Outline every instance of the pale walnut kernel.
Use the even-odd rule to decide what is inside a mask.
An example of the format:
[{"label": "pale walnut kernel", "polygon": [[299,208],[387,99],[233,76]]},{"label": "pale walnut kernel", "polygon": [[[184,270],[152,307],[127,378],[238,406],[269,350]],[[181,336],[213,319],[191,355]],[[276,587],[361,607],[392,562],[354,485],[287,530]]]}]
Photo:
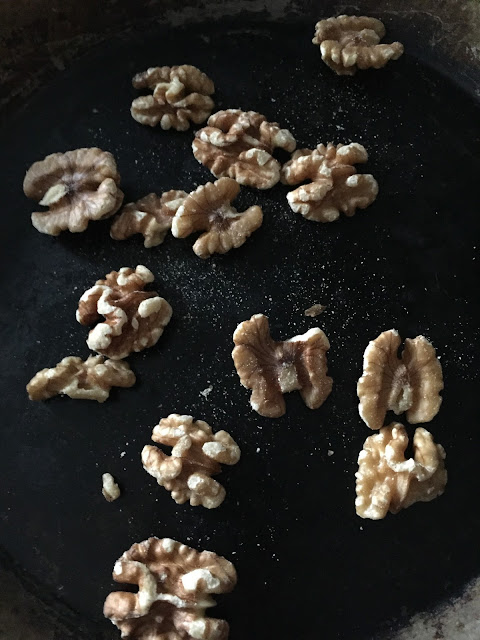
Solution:
[{"label": "pale walnut kernel", "polygon": [[115,481],[113,477],[110,473],[104,473],[102,476],[102,493],[104,497],[108,502],[112,502],[120,497],[120,489],[118,485]]},{"label": "pale walnut kernel", "polygon": [[214,113],[209,119],[206,127],[197,132],[192,145],[194,156],[201,163],[208,167],[215,177],[229,177],[244,185],[264,189],[272,188],[279,180],[281,165],[272,155],[275,148],[280,148],[292,153],[296,146],[295,140],[288,130],[279,128],[278,124],[267,122],[266,117],[253,111],[245,112],[235,108]]},{"label": "pale walnut kernel", "polygon": [[241,384],[252,391],[250,402],[253,409],[263,416],[272,418],[282,416],[286,409],[283,394],[298,389],[307,407],[311,409],[319,408],[331,392],[333,381],[327,374],[327,363],[326,352],[330,347],[329,341],[323,331],[318,328],[311,329],[303,335],[296,336],[286,341],[276,342],[271,338],[267,316],[256,314],[249,320],[239,324],[233,336],[235,346],[232,355]]},{"label": "pale walnut kernel", "polygon": [[442,400],[440,392],[443,388],[442,368],[432,344],[424,336],[418,336],[414,339],[406,339],[402,356],[398,357],[401,340],[397,330],[384,331],[377,339],[370,342],[364,354],[363,373],[357,384],[357,392],[359,399],[359,413],[366,424],[373,430],[383,427],[387,410],[393,410],[396,415],[406,412],[407,421],[413,424],[428,422],[438,413]]},{"label": "pale walnut kernel", "polygon": [[292,185],[309,180],[313,181],[301,186],[287,194],[287,199],[292,210],[311,220],[318,222],[331,222],[337,220],[342,212],[349,217],[354,215],[357,208],[364,209],[374,201],[378,193],[378,184],[371,174],[357,174],[354,164],[367,162],[368,155],[364,147],[357,143],[334,145],[328,142],[327,146],[319,144],[315,150],[304,149],[298,150],[292,155],[292,159],[284,165],[282,172],[282,183]]},{"label": "pale walnut kernel", "polygon": [[326,306],[319,303],[317,303],[304,310],[304,315],[308,317],[316,317],[321,314],[325,311],[327,307]]},{"label": "pale walnut kernel", "polygon": [[382,428],[379,433],[368,437],[358,458],[359,469],[356,475],[356,512],[361,517],[375,520],[384,518],[388,511],[395,514],[417,502],[427,502],[443,494],[447,480],[447,473],[444,466],[445,452],[442,446],[434,443],[432,436],[428,431],[422,428],[416,428],[413,440],[413,458],[405,459],[404,453],[408,444],[408,437],[403,426],[397,422]]},{"label": "pale walnut kernel", "polygon": [[230,203],[238,195],[240,188],[235,180],[228,178],[222,178],[213,183],[209,183],[200,186],[186,198],[174,217],[172,225],[172,234],[178,238],[183,238],[194,232],[205,231],[197,240],[193,246],[195,254],[202,258],[208,258],[214,253],[224,254],[231,249],[240,247],[253,232],[261,226],[263,219],[262,209],[258,206],[252,206],[240,214]]},{"label": "pale walnut kernel", "polygon": [[116,240],[124,240],[138,233],[144,235],[144,247],[149,248],[162,244],[172,225],[172,221],[178,209],[188,194],[179,190],[170,190],[159,196],[154,193],[148,195],[134,203],[127,204],[112,224],[110,232],[111,237]]},{"label": "pale walnut kernel", "polygon": [[55,153],[32,165],[26,174],[23,185],[25,195],[37,201],[40,205],[48,207],[48,211],[33,213],[31,217],[33,226],[39,231],[54,236],[67,229],[72,232],[82,232],[86,230],[90,220],[98,220],[112,216],[119,208],[123,200],[123,193],[118,187],[120,179],[114,158],[111,153],[105,152],[98,148],[82,148],[64,153]]},{"label": "pale walnut kernel", "polygon": [[45,400],[57,395],[66,395],[74,399],[82,399],[95,400],[100,403],[105,401],[109,396],[111,388],[115,386],[126,388],[133,386],[136,380],[135,376],[127,363],[108,360],[101,356],[89,356],[85,362],[79,357],[67,356],[54,368],[46,368],[38,372],[30,381],[26,388],[31,400]]},{"label": "pale walnut kernel", "polygon": [[224,620],[207,617],[206,610],[216,604],[209,594],[229,593],[235,586],[237,579],[235,568],[228,560],[209,551],[199,552],[176,541],[169,539],[150,538],[134,545],[119,558],[114,567],[113,578],[116,582],[138,585],[138,593],[116,591],[111,593],[105,599],[104,614],[121,632],[121,637],[136,640],[227,640],[229,633],[228,623]]},{"label": "pale walnut kernel", "polygon": [[132,117],[141,124],[152,126],[160,125],[162,129],[167,130],[173,128],[179,131],[185,131],[190,127],[190,123],[199,124],[207,120],[213,109],[214,103],[210,95],[214,93],[214,85],[211,79],[197,68],[191,65],[182,65],[170,67],[153,67],[134,76],[132,83],[135,89],[148,89],[152,91],[151,95],[141,96],[133,100],[131,107]]},{"label": "pale walnut kernel", "polygon": [[320,46],[322,60],[339,75],[352,75],[359,69],[380,68],[386,65],[389,60],[396,60],[403,54],[404,48],[401,43],[379,44],[381,39],[385,36],[385,27],[379,19],[363,16],[352,16],[343,15],[319,21],[316,25],[313,43]]},{"label": "pale walnut kernel", "polygon": [[[95,285],[84,293],[80,299],[76,316],[79,323],[86,326],[96,324],[89,334],[87,341],[89,348],[116,360],[127,357],[130,353],[140,351],[156,344],[171,318],[172,310],[168,302],[153,291],[143,291],[146,284],[153,282],[155,276],[145,267],[140,265],[134,270],[123,266],[118,272],[113,271],[107,275],[105,280],[98,280]],[[100,322],[101,316],[105,316],[105,322]]]},{"label": "pale walnut kernel", "polygon": [[214,434],[210,426],[204,421],[193,421],[192,416],[173,414],[164,419],[153,429],[152,440],[161,444],[172,448],[169,456],[155,446],[147,445],[142,452],[142,462],[145,470],[157,480],[170,494],[178,505],[189,501],[192,506],[201,505],[209,509],[216,508],[223,502],[226,493],[224,487],[210,477],[221,472],[221,464],[234,465],[240,460],[240,449],[231,436],[223,430]]}]

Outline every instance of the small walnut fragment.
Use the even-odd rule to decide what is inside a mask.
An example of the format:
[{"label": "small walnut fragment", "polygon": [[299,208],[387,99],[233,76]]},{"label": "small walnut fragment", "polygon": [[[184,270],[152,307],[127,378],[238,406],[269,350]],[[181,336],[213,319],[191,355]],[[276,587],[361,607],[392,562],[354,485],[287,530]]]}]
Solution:
[{"label": "small walnut fragment", "polygon": [[240,214],[232,205],[231,201],[238,195],[240,188],[237,182],[230,178],[221,178],[214,183],[209,183],[200,186],[186,198],[174,217],[172,225],[172,234],[178,238],[183,238],[194,232],[205,231],[194,244],[193,249],[197,256],[204,258],[208,258],[214,253],[224,254],[231,249],[240,247],[253,232],[261,226],[263,219],[262,209],[258,206],[252,206]]},{"label": "small walnut fragment", "polygon": [[363,16],[353,16],[342,15],[319,21],[316,25],[315,34],[312,42],[320,47],[322,60],[339,75],[353,75],[359,69],[380,68],[386,65],[389,60],[396,60],[403,54],[404,48],[400,42],[394,42],[390,44],[379,44],[386,32],[384,25],[379,19]]},{"label": "small walnut fragment", "polygon": [[367,438],[358,459],[359,469],[356,475],[356,512],[361,517],[375,520],[384,518],[389,510],[393,515],[417,502],[427,502],[443,494],[447,480],[447,473],[444,466],[445,452],[442,446],[434,443],[432,436],[425,428],[416,428],[413,440],[414,458],[405,459],[404,454],[409,440],[404,427],[398,423],[392,423],[391,425],[381,428],[379,433]]},{"label": "small walnut fragment", "polygon": [[326,306],[319,303],[316,303],[304,311],[304,315],[308,317],[316,317],[321,314],[325,311],[327,307]]},{"label": "small walnut fragment", "polygon": [[357,384],[357,394],[359,398],[359,413],[366,424],[373,430],[383,427],[387,410],[393,410],[396,415],[406,412],[407,421],[413,424],[428,422],[438,413],[442,400],[440,392],[443,388],[442,368],[432,344],[424,336],[418,336],[414,339],[406,339],[402,356],[398,357],[401,340],[397,330],[384,331],[377,339],[370,342],[364,354],[363,373]]},{"label": "small walnut fragment", "polygon": [[135,75],[132,82],[134,88],[141,90],[146,89],[151,90],[152,94],[139,97],[133,100],[131,107],[131,115],[137,122],[154,127],[159,124],[164,131],[173,128],[179,131],[186,131],[190,127],[190,123],[199,124],[207,120],[214,106],[214,102],[210,96],[215,92],[214,84],[208,76],[192,65],[181,65],[170,67],[153,67],[144,72]]},{"label": "small walnut fragment", "polygon": [[327,363],[326,352],[330,347],[329,341],[323,331],[318,328],[311,329],[303,335],[296,336],[286,341],[276,342],[271,338],[267,316],[256,314],[250,320],[240,323],[234,333],[233,338],[235,345],[232,355],[241,384],[252,391],[250,402],[253,409],[263,416],[272,418],[282,416],[286,409],[283,394],[298,389],[306,405],[311,409],[319,408],[331,392],[333,381],[327,374]]},{"label": "small walnut fragment", "polygon": [[[94,286],[86,291],[80,299],[76,315],[78,322],[86,326],[97,324],[89,333],[87,341],[89,348],[115,360],[127,357],[130,353],[140,351],[156,344],[171,318],[172,310],[168,302],[153,291],[143,291],[146,284],[153,282],[154,276],[146,267],[139,265],[135,270],[125,267],[108,274],[104,280],[98,280]],[[105,316],[105,322],[100,322],[101,316]]]},{"label": "small walnut fragment", "polygon": [[192,417],[187,415],[171,414],[167,418],[163,418],[153,431],[152,440],[161,444],[172,448],[170,457],[157,447],[149,445],[145,446],[142,452],[142,462],[145,470],[157,480],[159,484],[169,491],[177,504],[182,504],[189,501],[192,506],[201,505],[209,509],[216,508],[223,502],[226,493],[224,488],[210,476],[220,474],[221,464],[234,465],[240,460],[240,449],[231,436],[223,430],[214,434],[210,426],[202,420],[193,421]]},{"label": "small walnut fragment", "polygon": [[279,128],[279,124],[267,122],[266,117],[253,111],[245,112],[235,108],[214,113],[208,120],[208,126],[198,131],[192,145],[194,156],[201,163],[208,167],[215,177],[229,177],[244,185],[264,189],[272,188],[279,180],[281,165],[272,155],[275,148],[280,148],[292,153],[296,146],[296,141],[288,130]]},{"label": "small walnut fragment", "polygon": [[113,155],[98,148],[83,148],[63,153],[55,153],[32,165],[26,174],[23,185],[25,195],[37,201],[40,205],[48,207],[48,211],[32,213],[32,225],[40,232],[56,236],[62,231],[67,229],[72,232],[82,232],[86,230],[90,220],[98,220],[112,216],[119,208],[123,200],[123,193],[119,188],[120,178]]},{"label": "small walnut fragment", "polygon": [[135,376],[126,362],[116,362],[100,356],[89,356],[85,362],[79,357],[67,356],[54,368],[46,368],[38,372],[30,381],[26,388],[31,400],[45,400],[57,395],[66,395],[74,399],[82,399],[95,400],[103,403],[109,396],[110,391],[113,386],[126,388],[134,385],[136,380]]},{"label": "small walnut fragment", "polygon": [[134,203],[127,204],[112,224],[110,232],[111,237],[116,240],[124,240],[138,233],[144,235],[144,247],[149,248],[162,244],[172,225],[172,221],[178,209],[188,195],[186,192],[178,190],[170,190],[159,196],[154,193],[148,195]]},{"label": "small walnut fragment", "polygon": [[315,150],[304,149],[298,150],[292,155],[292,159],[284,165],[282,172],[282,182],[291,186],[307,180],[313,181],[301,186],[287,194],[287,199],[292,210],[303,215],[307,219],[319,222],[331,222],[337,220],[342,212],[349,217],[354,215],[357,208],[364,209],[374,201],[378,193],[378,183],[371,174],[357,174],[354,164],[367,162],[368,158],[367,152],[363,146],[357,143],[334,145],[328,142],[327,146],[319,144]]},{"label": "small walnut fragment", "polygon": [[200,552],[171,539],[150,538],[134,545],[119,558],[114,567],[113,578],[116,582],[138,585],[138,593],[116,591],[108,594],[104,606],[104,614],[121,632],[121,637],[136,640],[227,640],[229,633],[228,623],[224,620],[207,617],[206,610],[216,604],[210,595],[231,592],[235,586],[237,578],[234,565],[224,558],[208,551]]},{"label": "small walnut fragment", "polygon": [[113,477],[110,473],[104,473],[102,476],[102,493],[104,497],[108,502],[112,502],[120,497],[120,489],[118,485],[115,481]]}]

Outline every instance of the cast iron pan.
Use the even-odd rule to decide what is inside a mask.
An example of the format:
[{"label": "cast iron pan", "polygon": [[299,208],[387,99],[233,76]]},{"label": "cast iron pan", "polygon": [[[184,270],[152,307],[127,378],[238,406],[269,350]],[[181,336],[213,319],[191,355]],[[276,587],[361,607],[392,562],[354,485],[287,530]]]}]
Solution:
[{"label": "cast iron pan", "polygon": [[[480,568],[478,364],[478,178],[480,174],[479,103],[448,79],[407,54],[384,69],[339,78],[321,62],[318,49],[310,44],[312,24],[240,24],[236,22],[135,34],[112,41],[75,65],[36,96],[1,135],[2,217],[2,472],[0,544],[46,595],[79,614],[76,637],[117,637],[117,632],[102,617],[103,600],[113,587],[111,572],[115,560],[133,543],[151,536],[169,537],[225,555],[238,567],[239,584],[211,614],[230,620],[232,638],[366,638],[406,620],[408,616],[457,595]],[[116,155],[127,202],[151,192],[175,188],[189,190],[213,178],[191,155],[192,134],[139,126],[130,116],[131,76],[151,65],[194,63],[215,80],[217,108],[255,109],[292,130],[300,147],[328,141],[364,143],[371,157],[362,171],[373,173],[380,185],[380,196],[368,210],[326,225],[310,223],[288,209],[284,185],[265,192],[242,188],[237,204],[241,210],[257,202],[265,211],[264,225],[239,249],[203,262],[191,252],[192,239],[167,239],[162,246],[147,251],[139,237],[120,243],[109,239],[109,221],[92,223],[85,234],[40,235],[29,223],[34,204],[22,196],[23,174],[31,163],[52,152],[97,145]],[[445,496],[377,522],[363,521],[354,512],[356,459],[369,432],[357,414],[356,386],[367,341],[389,328],[397,328],[404,338],[425,334],[438,350],[445,376],[444,401],[439,415],[427,427],[446,449],[449,478]],[[139,381],[131,390],[115,390],[105,404],[59,398],[43,403],[29,402],[24,386],[36,371],[72,353],[87,357],[86,330],[75,321],[78,296],[111,269],[144,264],[156,274],[155,289],[173,305],[174,317],[157,346],[129,359]],[[287,415],[274,421],[253,413],[230,360],[235,325],[259,312],[269,315],[274,338],[285,339],[319,325],[330,339],[329,365],[335,390],[321,410],[309,411],[296,393],[289,396]],[[242,447],[242,461],[221,475],[228,497],[217,511],[180,506],[141,469],[140,454],[158,420],[172,412],[189,413],[231,433]],[[109,505],[101,495],[101,474],[109,470],[124,489],[121,499]],[[317,301],[328,307],[318,319],[305,318],[302,311]],[[403,39],[391,23],[388,37]],[[213,388],[207,399],[199,393],[211,384]]]}]

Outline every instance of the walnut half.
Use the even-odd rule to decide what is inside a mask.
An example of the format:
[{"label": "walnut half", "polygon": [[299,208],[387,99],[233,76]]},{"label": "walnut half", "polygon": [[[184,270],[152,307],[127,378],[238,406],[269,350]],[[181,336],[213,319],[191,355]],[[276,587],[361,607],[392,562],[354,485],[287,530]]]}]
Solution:
[{"label": "walnut half", "polygon": [[256,314],[247,321],[240,323],[234,333],[233,338],[235,345],[232,355],[241,384],[252,391],[250,402],[253,409],[263,416],[272,418],[282,416],[286,409],[283,394],[298,389],[307,407],[311,409],[319,408],[331,392],[333,381],[327,374],[327,362],[326,353],[330,346],[327,336],[318,328],[311,329],[303,335],[296,336],[286,341],[277,342],[272,339],[270,334],[268,318],[261,314]]},{"label": "walnut half", "polygon": [[404,455],[408,442],[408,437],[403,426],[397,422],[382,428],[379,433],[367,438],[358,459],[359,469],[356,475],[356,512],[361,517],[375,520],[384,518],[389,510],[393,515],[417,502],[427,502],[443,494],[447,480],[447,473],[444,466],[445,452],[442,446],[434,443],[432,436],[425,428],[416,428],[413,440],[414,458],[405,459]]}]

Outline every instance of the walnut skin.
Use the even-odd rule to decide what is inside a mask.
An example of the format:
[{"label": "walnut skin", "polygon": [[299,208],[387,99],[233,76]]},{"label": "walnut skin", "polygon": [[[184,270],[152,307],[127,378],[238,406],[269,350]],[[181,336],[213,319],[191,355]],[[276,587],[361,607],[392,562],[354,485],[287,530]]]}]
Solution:
[{"label": "walnut skin", "polygon": [[272,188],[280,179],[280,163],[271,155],[276,147],[291,152],[296,148],[296,141],[287,129],[280,129],[277,123],[267,122],[265,116],[251,111],[245,112],[235,108],[215,113],[209,118],[207,126],[197,132],[192,145],[194,156],[201,163],[208,167],[215,177],[229,177],[235,179],[239,184],[264,189]]},{"label": "walnut skin", "polygon": [[133,100],[131,107],[131,115],[137,122],[154,127],[158,124],[165,130],[173,128],[179,131],[185,131],[190,127],[190,123],[199,124],[207,120],[215,104],[209,96],[214,93],[214,85],[211,79],[197,68],[191,65],[182,65],[170,67],[154,67],[136,75],[133,79],[132,83],[135,89],[150,89],[154,94],[139,97]]},{"label": "walnut skin", "polygon": [[135,234],[139,233],[144,236],[144,246],[149,249],[162,243],[171,227],[173,218],[179,207],[187,196],[187,192],[176,190],[170,190],[158,197],[154,192],[135,202],[127,204],[112,224],[110,232],[111,237],[116,240],[124,240]]},{"label": "walnut skin", "polygon": [[252,206],[240,214],[230,203],[238,194],[241,189],[235,180],[228,178],[222,178],[213,183],[209,183],[200,186],[186,198],[174,217],[172,225],[172,234],[178,238],[183,238],[194,232],[205,231],[197,240],[193,246],[194,253],[201,258],[208,258],[214,253],[224,254],[231,249],[240,247],[253,232],[261,226],[263,219],[262,209],[258,206]]},{"label": "walnut skin", "polygon": [[397,60],[403,53],[404,49],[402,44],[398,42],[390,44],[378,44],[385,35],[385,27],[379,19],[363,16],[352,16],[342,15],[335,18],[330,18],[320,21],[316,24],[315,35],[312,42],[320,47],[322,60],[339,75],[352,75],[356,73],[357,69],[380,68],[386,65],[389,60]]},{"label": "walnut skin", "polygon": [[[98,280],[95,285],[84,293],[80,299],[76,316],[79,323],[86,326],[97,324],[89,333],[87,341],[89,348],[115,360],[127,357],[130,353],[140,351],[156,344],[171,318],[172,310],[168,302],[153,291],[144,291],[145,284],[153,282],[155,276],[145,267],[140,265],[134,270],[123,266],[118,272],[113,271],[107,275],[105,280]],[[102,315],[106,318],[104,322],[99,322]]]},{"label": "walnut skin", "polygon": [[250,402],[253,409],[263,416],[273,418],[282,416],[286,409],[283,394],[298,389],[306,405],[311,409],[319,408],[331,392],[333,381],[327,374],[327,365],[326,352],[330,347],[327,337],[319,328],[310,329],[307,333],[281,342],[275,341],[271,338],[267,316],[256,314],[249,320],[239,324],[233,336],[235,346],[232,355],[241,384],[252,391]]},{"label": "walnut skin", "polygon": [[361,517],[375,520],[384,518],[389,510],[393,515],[417,502],[427,502],[443,494],[447,480],[447,473],[444,466],[445,452],[442,446],[434,443],[432,436],[428,431],[422,428],[416,429],[413,441],[414,457],[406,460],[404,454],[409,439],[403,426],[393,422],[390,426],[381,428],[379,433],[367,438],[358,459],[359,469],[356,475],[356,512]]},{"label": "walnut skin", "polygon": [[199,420],[194,422],[192,416],[173,414],[163,418],[153,431],[152,440],[166,446],[173,447],[169,457],[157,447],[148,445],[142,450],[142,462],[145,470],[157,480],[159,484],[169,491],[177,504],[182,504],[189,500],[192,506],[201,505],[209,509],[216,508],[223,502],[226,493],[224,487],[210,477],[221,472],[221,464],[234,465],[240,460],[240,449],[228,433],[222,430],[213,435],[211,427],[206,422]]},{"label": "walnut skin", "polygon": [[423,336],[405,340],[405,347],[400,359],[397,354],[401,344],[401,338],[396,330],[384,331],[377,339],[370,342],[364,354],[363,374],[357,385],[357,394],[359,398],[359,413],[366,424],[373,430],[383,427],[387,410],[393,410],[396,415],[406,412],[407,421],[412,424],[428,422],[438,413],[442,400],[440,392],[443,388],[442,368],[432,344]]},{"label": "walnut skin", "polygon": [[206,609],[216,605],[210,595],[230,592],[234,588],[237,578],[234,566],[224,558],[208,551],[199,552],[171,539],[150,538],[142,542],[135,544],[116,562],[112,578],[119,583],[138,584],[138,593],[124,592],[112,592],[107,597],[104,606],[104,615],[114,623],[121,632],[122,637],[134,640],[227,640],[229,633],[228,623],[224,620],[206,617]]},{"label": "walnut skin", "polygon": [[98,220],[112,216],[119,208],[123,200],[123,193],[118,187],[120,179],[114,158],[111,153],[105,152],[98,148],[83,148],[63,153],[55,153],[32,165],[26,174],[23,185],[25,195],[37,201],[42,205],[48,207],[48,211],[32,213],[32,225],[40,232],[56,236],[62,231],[67,229],[72,232],[82,232],[86,230],[90,220]]},{"label": "walnut skin", "polygon": [[67,356],[54,368],[41,370],[30,381],[26,388],[31,400],[45,400],[57,395],[66,395],[72,398],[94,400],[98,402],[104,402],[109,396],[110,391],[113,386],[126,388],[134,385],[136,380],[135,376],[127,363],[108,360],[101,356],[89,356],[85,362],[80,357]]},{"label": "walnut skin", "polygon": [[293,211],[302,214],[305,218],[318,222],[331,222],[338,219],[341,211],[350,217],[354,215],[357,208],[364,209],[374,201],[378,193],[378,185],[372,174],[357,174],[354,164],[367,162],[368,155],[364,147],[357,143],[334,145],[328,142],[327,146],[319,144],[315,150],[304,149],[298,150],[292,155],[292,159],[284,165],[282,172],[282,182],[291,186],[311,179],[309,184],[303,185],[287,194],[287,199]]}]

